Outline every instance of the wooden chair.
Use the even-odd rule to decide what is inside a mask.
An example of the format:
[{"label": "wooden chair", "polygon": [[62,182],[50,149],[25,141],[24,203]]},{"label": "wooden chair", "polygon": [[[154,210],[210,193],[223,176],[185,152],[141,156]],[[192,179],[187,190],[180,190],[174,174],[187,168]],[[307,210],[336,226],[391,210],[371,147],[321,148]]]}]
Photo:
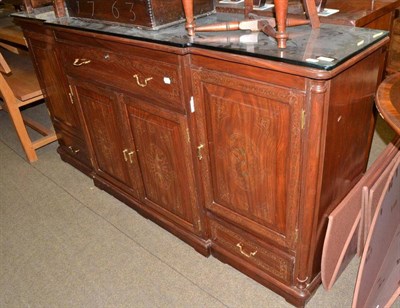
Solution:
[{"label": "wooden chair", "polygon": [[[312,28],[315,29],[320,27],[320,23],[318,15],[317,6],[320,10],[325,4],[326,0],[302,0],[307,19],[302,18],[298,19],[295,18],[289,19],[287,15],[288,13],[288,0],[274,0],[275,10],[275,19],[272,25],[269,21],[267,27],[259,29],[269,36],[273,37],[277,40],[278,48],[286,48],[286,43],[288,39],[288,35],[286,31],[286,26],[295,26],[307,24],[311,24]],[[196,31],[219,31],[236,30],[240,29],[239,22],[227,23],[218,23],[211,25],[200,27],[196,27],[193,12],[193,0],[182,0],[184,11],[186,18],[186,22],[185,26],[189,36],[194,36]],[[254,13],[254,0],[244,0],[244,19],[262,20],[266,20]],[[276,26],[276,30],[272,29]],[[255,31],[255,28],[250,30]]]},{"label": "wooden chair", "polygon": [[[46,127],[44,125],[25,116],[21,112],[21,107],[36,103],[42,101],[44,97],[39,84],[31,61],[28,54],[15,54],[5,50],[1,50],[0,57],[0,90],[4,105],[4,108],[9,114],[26,155],[29,162],[33,162],[37,160],[36,148],[37,149],[58,139],[53,130]],[[30,127],[44,136],[34,141],[29,136],[26,126]]]},{"label": "wooden chair", "polygon": [[[274,0],[275,9],[276,27],[276,33],[273,34],[278,43],[278,48],[286,48],[286,42],[288,38],[288,35],[286,31],[287,24],[288,4],[289,0]],[[317,6],[316,2],[318,2],[318,6],[322,6],[327,1],[323,0],[302,0],[307,18],[313,29],[320,27],[320,23],[317,10]],[[245,8],[244,13],[246,19],[253,10],[253,0],[244,0],[244,4]],[[293,26],[304,24],[304,20],[293,21],[292,27]]]},{"label": "wooden chair", "polygon": [[26,12],[30,14],[33,13],[35,8],[39,8],[44,6],[53,5],[53,9],[56,17],[64,17],[66,14],[64,0],[13,0],[16,1],[22,1]]}]

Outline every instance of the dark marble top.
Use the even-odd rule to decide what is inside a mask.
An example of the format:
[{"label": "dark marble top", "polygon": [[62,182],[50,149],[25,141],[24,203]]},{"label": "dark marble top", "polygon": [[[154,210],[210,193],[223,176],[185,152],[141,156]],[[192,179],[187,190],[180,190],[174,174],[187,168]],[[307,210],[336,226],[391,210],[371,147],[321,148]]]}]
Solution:
[{"label": "dark marble top", "polygon": [[[209,49],[266,59],[326,70],[330,70],[387,36],[388,31],[375,30],[348,26],[324,24],[318,29],[313,29],[308,25],[293,27],[288,28],[289,38],[286,49],[279,49],[275,40],[260,32],[239,31],[223,32],[197,32],[194,37],[188,37],[183,23],[157,30],[144,30],[134,26],[125,24],[109,23],[96,20],[67,17],[55,18],[52,8],[35,9],[34,14],[20,13],[13,13],[14,17],[30,18],[43,20],[48,24],[56,26],[72,28],[86,31],[113,35],[121,37],[164,44],[179,47],[193,47]],[[197,19],[196,24],[200,25],[233,20],[240,20],[244,17],[240,15],[218,13]]]}]

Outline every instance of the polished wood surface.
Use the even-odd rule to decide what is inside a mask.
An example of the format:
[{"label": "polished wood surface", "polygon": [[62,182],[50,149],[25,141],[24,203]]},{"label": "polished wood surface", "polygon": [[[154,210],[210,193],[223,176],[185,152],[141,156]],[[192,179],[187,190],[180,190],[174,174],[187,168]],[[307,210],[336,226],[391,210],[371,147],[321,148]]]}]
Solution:
[{"label": "polished wood surface", "polygon": [[[157,56],[157,51],[146,52],[142,49],[128,48],[126,55],[117,43],[106,53],[97,47],[98,40],[86,40],[84,50],[72,43],[81,37],[60,33],[56,37],[70,38],[72,44],[60,44],[59,51],[65,60],[64,67],[70,77],[68,81],[73,89],[73,98],[81,108],[82,122],[86,128],[86,139],[90,140],[89,150],[98,180],[111,184],[128,194],[148,212],[156,213],[190,234],[201,235],[201,226],[195,194],[196,190],[195,186],[191,152],[188,142],[188,125],[186,117],[182,112],[180,69],[176,56],[172,55]],[[114,86],[115,90],[104,89],[102,83]],[[78,64],[74,59],[78,52],[82,56]]]},{"label": "polished wood surface", "polygon": [[[203,71],[193,71],[195,92],[203,95],[195,96],[195,100],[202,103],[197,111],[198,122],[203,121],[201,127],[206,127],[206,131],[200,131],[200,143],[205,145],[203,149],[204,154],[203,167],[209,165],[210,173],[205,172],[203,177],[206,193],[205,205],[212,212],[224,217],[228,221],[259,234],[285,247],[292,248],[296,225],[293,219],[297,201],[295,197],[298,190],[300,139],[298,123],[304,98],[302,92],[287,88],[279,89],[268,83],[256,84],[254,79],[247,81],[234,74],[226,75],[208,69]],[[207,67],[206,59],[194,59],[194,67]],[[222,60],[218,65],[227,66]],[[268,187],[269,194],[265,194],[265,187]]]},{"label": "polished wood surface", "polygon": [[[272,289],[271,275],[281,282],[291,268],[280,257],[276,262],[278,268],[269,268],[250,253],[272,246],[282,252],[296,251],[296,260],[289,288],[281,287],[279,293],[292,303],[301,305],[300,297],[308,298],[318,283],[323,239],[328,215],[358,180],[365,170],[374,128],[373,99],[377,83],[381,76],[385,56],[381,50],[370,55],[349,69],[324,80],[312,81],[297,75],[279,73],[268,68],[258,69],[247,62],[248,66],[240,65],[235,57],[224,54],[205,52],[196,49],[197,56],[192,58],[195,101],[202,102],[196,113],[199,138],[199,143],[204,144],[202,167],[202,184],[211,225],[212,253],[220,259],[234,266]],[[306,126],[301,126],[301,113],[305,112]],[[268,194],[263,194],[257,187],[268,187]],[[232,231],[232,235],[221,230],[220,224]],[[350,120],[356,116],[360,119],[356,122]],[[265,276],[258,273],[261,267]],[[304,142],[299,144],[300,135]],[[280,150],[286,153],[283,158]]]},{"label": "polished wood surface", "polygon": [[127,157],[130,150],[123,152],[125,148],[123,142],[122,135],[119,128],[118,110],[114,103],[118,98],[117,93],[103,89],[102,86],[77,80],[70,78],[69,83],[73,89],[72,93],[75,104],[79,104],[78,108],[82,109],[82,119],[86,124],[86,131],[90,140],[89,150],[95,161],[94,168],[98,174],[111,182],[115,185],[127,190],[135,198],[139,197],[140,182],[135,178],[131,179],[131,175],[137,174],[137,160],[132,158],[132,163],[128,164],[124,159],[123,153]]},{"label": "polished wood surface", "polygon": [[325,7],[339,10],[339,12],[327,17],[320,17],[321,23],[347,24],[359,27],[368,27],[385,30],[389,30],[391,25],[391,21],[389,21],[389,27],[387,27],[387,15],[393,18],[394,10],[400,6],[400,0],[354,0],[350,1],[334,0],[327,0]]},{"label": "polished wood surface", "polygon": [[396,73],[387,77],[380,85],[377,92],[376,99],[376,104],[379,111],[384,119],[392,128],[396,133],[400,135],[400,73]]},{"label": "polished wood surface", "polygon": [[[69,97],[69,88],[64,75],[60,74],[59,61],[57,58],[54,46],[54,40],[52,31],[41,24],[41,22],[30,22],[28,27],[25,27],[23,31],[28,43],[29,50],[33,59],[38,77],[41,87],[45,92],[52,121],[58,136],[60,145],[58,151],[63,159],[67,161],[86,174],[90,174],[92,170],[91,164],[86,144],[83,138],[83,130],[78,116],[77,107]],[[69,155],[62,155],[67,152]]]},{"label": "polished wood surface", "polygon": [[38,22],[20,20],[22,24],[28,23],[23,29],[31,50],[35,57],[42,80],[51,95],[48,100],[52,102],[51,111],[54,123],[60,138],[59,152],[62,158],[94,178],[96,185],[108,191],[134,208],[189,243],[205,256],[209,254],[208,241],[204,240],[206,230],[197,197],[193,161],[193,154],[190,144],[190,126],[183,103],[189,85],[189,80],[184,78],[182,59],[172,52],[167,52],[162,48],[143,48],[115,41],[110,41],[87,37],[82,40],[82,36],[69,31],[57,31],[54,36],[52,31]]},{"label": "polished wood surface", "polygon": [[183,240],[204,255],[213,255],[275,291],[295,306],[304,306],[320,284],[320,258],[327,217],[365,171],[374,128],[373,97],[384,66],[386,39],[366,49],[332,70],[328,71],[200,48],[188,47],[184,48],[61,27],[50,27],[35,20],[18,19],[24,30],[42,83],[49,94],[52,118],[60,138],[60,152],[61,158],[89,174],[97,185]]}]

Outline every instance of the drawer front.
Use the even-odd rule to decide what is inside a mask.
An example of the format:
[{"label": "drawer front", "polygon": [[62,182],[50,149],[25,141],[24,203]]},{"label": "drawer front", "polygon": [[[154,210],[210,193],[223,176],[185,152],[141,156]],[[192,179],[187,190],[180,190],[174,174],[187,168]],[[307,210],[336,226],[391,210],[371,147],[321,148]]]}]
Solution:
[{"label": "drawer front", "polygon": [[264,272],[268,275],[279,280],[289,285],[292,283],[294,258],[279,251],[278,249],[261,242],[252,236],[236,228],[224,223],[224,224],[218,222],[210,218],[210,222],[213,246],[217,246],[228,252],[228,253],[240,258],[245,261],[245,265],[248,264],[256,267]]},{"label": "drawer front", "polygon": [[179,65],[155,60],[157,58],[152,51],[152,59],[145,57],[146,53],[146,49],[141,49],[135,48],[131,55],[121,54],[117,53],[101,48],[71,45],[63,43],[59,45],[59,49],[63,65],[68,74],[81,78],[94,80],[114,87],[141,97],[146,97],[148,101],[178,110],[184,110],[181,88],[181,78],[179,72]]},{"label": "drawer front", "polygon": [[63,131],[57,135],[61,135],[59,142],[64,153],[67,153],[72,157],[80,161],[89,167],[91,166],[91,164],[88,152],[84,142],[77,138]]}]

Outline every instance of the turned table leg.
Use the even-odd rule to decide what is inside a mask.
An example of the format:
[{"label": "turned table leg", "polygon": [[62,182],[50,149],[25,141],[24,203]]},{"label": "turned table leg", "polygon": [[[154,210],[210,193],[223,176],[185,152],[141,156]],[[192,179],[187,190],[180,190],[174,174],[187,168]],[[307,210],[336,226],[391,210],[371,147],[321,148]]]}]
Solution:
[{"label": "turned table leg", "polygon": [[244,3],[244,15],[246,19],[249,18],[249,13],[252,12],[253,8],[253,0],[245,0]]},{"label": "turned table leg", "polygon": [[194,36],[195,32],[194,30],[195,26],[193,8],[193,0],[182,0],[184,11],[186,18],[186,24],[185,26],[189,36]]},{"label": "turned table leg", "polygon": [[58,18],[66,16],[65,5],[63,0],[53,0],[53,7],[55,15]]},{"label": "turned table leg", "polygon": [[278,48],[286,48],[286,42],[288,38],[288,34],[286,32],[286,25],[288,6],[288,0],[274,0],[276,17],[277,29],[276,37],[278,45]]},{"label": "turned table leg", "polygon": [[[319,28],[320,26],[320,22],[319,20],[317,7],[315,1],[316,0],[303,0],[303,2],[305,9],[307,15],[313,29]],[[326,0],[321,0],[320,3],[320,5],[325,5]]]}]

